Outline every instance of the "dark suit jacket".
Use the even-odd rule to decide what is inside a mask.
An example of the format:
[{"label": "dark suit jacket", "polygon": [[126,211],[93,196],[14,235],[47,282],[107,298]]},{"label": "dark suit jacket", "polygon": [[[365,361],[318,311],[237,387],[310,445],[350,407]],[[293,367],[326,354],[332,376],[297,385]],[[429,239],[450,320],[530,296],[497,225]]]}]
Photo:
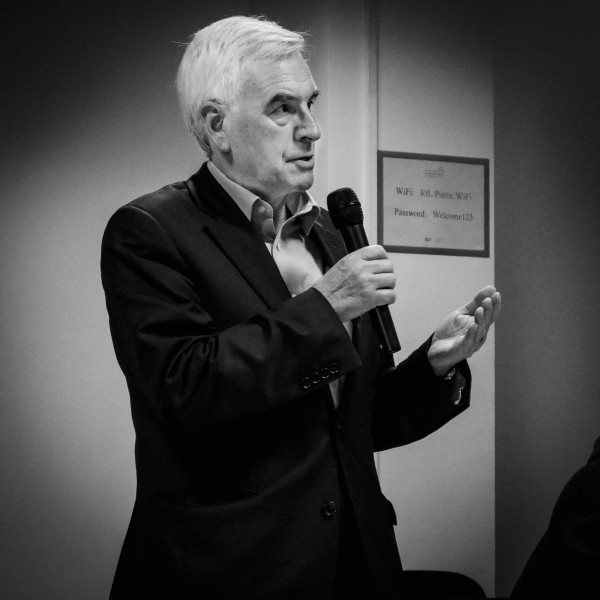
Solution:
[{"label": "dark suit jacket", "polygon": [[532,554],[511,595],[511,599],[584,598],[600,598],[600,437],[595,442],[594,451],[586,465],[573,475],[561,493],[554,508],[548,528]]},{"label": "dark suit jacket", "polygon": [[[292,299],[264,243],[236,205],[204,167],[191,178],[138,199],[118,210],[109,222],[103,239],[102,274],[116,355],[127,380],[136,435],[137,498],[113,587],[113,598],[278,599],[330,598],[333,583],[341,512],[346,510],[342,490],[345,481],[371,571],[381,598],[396,598],[401,569],[393,528],[394,509],[380,489],[372,452],[419,440],[447,422],[468,406],[470,379],[467,363],[460,363],[461,381],[447,382],[434,376],[427,360],[425,345],[394,369],[392,357],[381,352],[368,315],[355,323],[352,341],[325,297],[312,288]],[[325,210],[311,231],[329,267],[346,252]],[[345,381],[338,411],[334,409],[328,383],[343,374]],[[464,388],[458,402],[457,386]]]}]

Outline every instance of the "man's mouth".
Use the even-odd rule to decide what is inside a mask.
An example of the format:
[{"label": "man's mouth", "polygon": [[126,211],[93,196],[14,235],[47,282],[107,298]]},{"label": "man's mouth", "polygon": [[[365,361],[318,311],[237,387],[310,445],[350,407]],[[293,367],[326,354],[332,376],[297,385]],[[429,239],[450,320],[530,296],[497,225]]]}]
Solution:
[{"label": "man's mouth", "polygon": [[314,155],[306,155],[300,157],[294,158],[289,160],[289,162],[293,162],[301,166],[311,167],[314,166]]}]

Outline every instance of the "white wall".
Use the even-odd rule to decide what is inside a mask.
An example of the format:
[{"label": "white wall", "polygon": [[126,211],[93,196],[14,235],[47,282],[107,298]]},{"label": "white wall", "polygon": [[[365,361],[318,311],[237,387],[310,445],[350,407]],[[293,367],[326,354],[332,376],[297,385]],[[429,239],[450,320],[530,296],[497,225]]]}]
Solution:
[{"label": "white wall", "polygon": [[[490,159],[491,231],[493,227],[493,91],[489,12],[484,3],[464,1],[435,2],[379,0],[378,148],[382,150],[483,158]],[[472,407],[437,433],[413,445],[380,454],[380,472],[384,491],[394,503],[399,519],[397,537],[405,568],[454,570],[472,576],[493,596],[494,589],[494,337],[493,331],[483,350],[469,361],[473,372]],[[468,301],[477,290],[494,281],[494,244],[491,238],[491,258],[479,258],[408,254],[392,254],[398,279],[398,300],[392,312],[403,349],[401,357],[419,345],[447,313]]]}]

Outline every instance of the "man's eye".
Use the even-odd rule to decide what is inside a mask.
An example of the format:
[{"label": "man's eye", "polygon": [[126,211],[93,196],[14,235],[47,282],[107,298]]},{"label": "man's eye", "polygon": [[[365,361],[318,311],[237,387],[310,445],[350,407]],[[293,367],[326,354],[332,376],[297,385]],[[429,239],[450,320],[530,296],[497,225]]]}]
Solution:
[{"label": "man's eye", "polygon": [[276,114],[288,114],[292,112],[292,107],[288,104],[281,104],[275,108],[273,112]]}]

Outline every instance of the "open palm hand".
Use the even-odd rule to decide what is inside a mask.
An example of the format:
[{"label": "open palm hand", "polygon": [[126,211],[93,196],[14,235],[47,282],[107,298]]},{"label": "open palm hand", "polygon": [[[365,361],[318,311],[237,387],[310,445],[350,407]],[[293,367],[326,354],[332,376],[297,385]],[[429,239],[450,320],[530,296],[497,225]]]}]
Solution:
[{"label": "open palm hand", "polygon": [[494,286],[486,286],[476,294],[473,300],[449,314],[436,329],[427,355],[436,375],[444,375],[455,365],[462,360],[468,358],[481,348],[485,342],[490,327],[499,316],[501,307],[501,296]]}]

